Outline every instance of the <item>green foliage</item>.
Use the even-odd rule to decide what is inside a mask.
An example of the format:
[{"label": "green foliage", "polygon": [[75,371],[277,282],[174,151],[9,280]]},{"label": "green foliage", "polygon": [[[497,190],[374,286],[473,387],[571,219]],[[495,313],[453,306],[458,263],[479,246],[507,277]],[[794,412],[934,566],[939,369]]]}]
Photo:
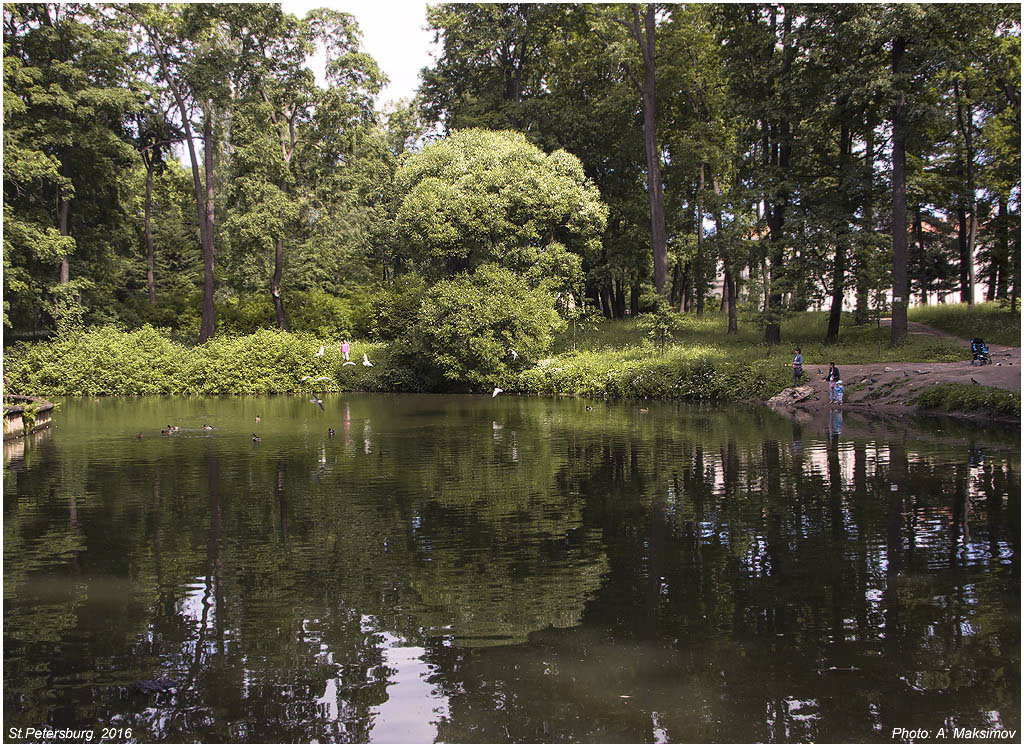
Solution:
[{"label": "green foliage", "polygon": [[493,265],[481,265],[474,274],[463,274],[441,281],[431,288],[423,302],[412,332],[414,353],[424,359],[441,379],[448,382],[463,382],[485,389],[505,381],[510,374],[543,356],[550,348],[554,333],[564,329],[565,323],[555,310],[553,296],[543,288],[532,289],[516,274]]},{"label": "green foliage", "polygon": [[[823,342],[828,312],[801,312],[792,314],[786,326],[783,345],[769,350],[763,345],[759,331],[751,327],[742,327],[738,335],[726,335],[727,321],[722,314],[706,314],[700,318],[690,315],[679,315],[671,344],[666,346],[666,355],[672,355],[674,349],[695,349],[722,361],[740,360],[753,361],[769,358],[781,366],[791,363],[790,349],[795,346],[801,347],[806,365],[826,364],[833,359],[838,363],[863,363],[908,361],[935,362],[965,360],[964,347],[956,342],[925,335],[911,335],[903,345],[896,348],[887,348],[888,328],[869,325],[855,325],[851,314],[843,314],[839,341],[831,345]],[[649,354],[641,344],[646,331],[639,326],[638,320],[604,321],[593,329],[582,332],[577,337],[576,346],[581,350],[595,352]],[[571,349],[572,341],[565,334],[556,339],[553,350],[565,352]],[[884,341],[879,355],[878,339]]]},{"label": "green foliage", "polygon": [[651,290],[644,294],[641,298],[641,305],[651,310],[641,314],[637,318],[637,327],[646,333],[647,337],[658,344],[660,352],[664,353],[666,343],[674,338],[675,334],[684,328],[684,323],[679,313],[675,311],[664,296]]},{"label": "green foliage", "polygon": [[950,304],[916,307],[908,310],[908,318],[913,321],[937,328],[966,340],[980,337],[987,342],[1010,346],[1021,346],[1021,316],[1003,305],[994,302],[970,305],[964,304]]},{"label": "green foliage", "polygon": [[533,394],[565,394],[594,397],[646,398],[727,401],[767,399],[786,385],[786,372],[771,360],[731,361],[722,359],[713,349],[700,347],[691,349],[672,348],[663,356],[653,356],[641,350],[567,353],[556,358],[543,361],[537,366],[521,373],[515,380],[515,390]]},{"label": "green foliage", "polygon": [[400,276],[387,286],[371,301],[370,332],[374,339],[388,341],[400,339],[407,334],[417,322],[421,306],[427,293],[427,283],[422,277],[412,274],[406,274]]},{"label": "green foliage", "polygon": [[[5,355],[5,373],[16,391],[55,395],[236,394],[261,394],[282,392],[355,390],[372,391],[416,390],[422,386],[412,373],[389,361],[382,347],[367,343],[353,343],[352,358],[359,361],[365,352],[375,361],[374,367],[344,366],[337,340],[324,340],[313,336],[265,329],[250,335],[238,337],[217,336],[203,345],[188,347],[172,340],[166,332],[147,326],[130,332],[111,326],[93,328],[43,343],[16,343]],[[330,375],[332,382],[312,382],[312,378]],[[326,350],[323,356],[315,355],[322,344]]]},{"label": "green foliage", "polygon": [[1014,417],[1019,418],[1021,411],[1021,396],[1019,392],[1011,391],[984,386],[955,383],[943,383],[928,388],[921,392],[917,399],[917,408],[925,410],[940,410],[945,412],[986,413],[996,416]]},{"label": "green foliage", "polygon": [[45,343],[18,343],[4,355],[5,373],[11,379],[13,390],[46,395],[127,395],[172,393],[184,391],[181,379],[183,365],[188,357],[184,349],[149,325],[131,333],[109,326],[81,330]]},{"label": "green foliage", "polygon": [[548,155],[528,142],[522,134],[473,129],[458,132],[406,159],[395,175],[395,234],[403,257],[428,277],[439,278],[474,269],[489,261],[530,276],[530,269],[539,264],[564,286],[580,279],[579,260],[573,261],[566,252],[581,256],[594,255],[600,250],[600,237],[607,221],[607,210],[596,187],[586,177],[579,159],[562,150]]}]

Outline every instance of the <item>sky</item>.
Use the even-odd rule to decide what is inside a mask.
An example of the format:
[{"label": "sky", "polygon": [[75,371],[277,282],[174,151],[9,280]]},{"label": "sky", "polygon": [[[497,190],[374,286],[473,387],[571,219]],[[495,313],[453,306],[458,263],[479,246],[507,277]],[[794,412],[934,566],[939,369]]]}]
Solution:
[{"label": "sky", "polygon": [[[419,70],[432,64],[433,33],[426,31],[426,3],[422,0],[386,0],[295,0],[281,3],[284,11],[302,17],[312,8],[325,7],[353,14],[363,34],[363,50],[375,58],[390,81],[377,99],[379,108],[389,101],[412,97],[419,83]],[[310,61],[312,67],[322,82],[323,55]]]}]

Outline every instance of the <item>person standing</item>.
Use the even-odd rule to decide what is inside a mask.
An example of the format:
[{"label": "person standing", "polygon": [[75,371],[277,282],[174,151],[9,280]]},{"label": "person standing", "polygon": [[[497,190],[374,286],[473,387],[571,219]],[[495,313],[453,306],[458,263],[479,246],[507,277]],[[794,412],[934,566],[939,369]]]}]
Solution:
[{"label": "person standing", "polygon": [[344,361],[349,361],[350,345],[347,339],[343,339],[341,343],[341,350]]},{"label": "person standing", "polygon": [[835,389],[836,382],[840,380],[840,373],[834,362],[830,362],[830,366],[826,380],[828,381],[829,389],[829,402],[831,403],[836,400]]},{"label": "person standing", "polygon": [[792,387],[795,388],[802,376],[802,366],[803,360],[800,348],[795,348],[795,354],[793,362],[793,382]]}]

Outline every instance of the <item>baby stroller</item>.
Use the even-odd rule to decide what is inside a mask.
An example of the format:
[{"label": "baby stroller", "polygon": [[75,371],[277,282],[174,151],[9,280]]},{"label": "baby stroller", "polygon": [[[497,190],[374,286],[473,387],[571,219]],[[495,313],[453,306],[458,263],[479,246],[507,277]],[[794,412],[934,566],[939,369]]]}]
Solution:
[{"label": "baby stroller", "polygon": [[991,359],[988,348],[981,338],[976,338],[971,341],[971,346],[972,358],[971,365],[979,364],[977,365],[991,364]]}]

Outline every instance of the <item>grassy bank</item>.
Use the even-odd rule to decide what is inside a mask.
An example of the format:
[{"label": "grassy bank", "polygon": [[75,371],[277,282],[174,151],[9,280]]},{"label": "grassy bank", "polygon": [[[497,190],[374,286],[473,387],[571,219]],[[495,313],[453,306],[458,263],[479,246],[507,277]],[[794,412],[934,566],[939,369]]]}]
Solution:
[{"label": "grassy bank", "polygon": [[956,383],[943,383],[924,390],[917,398],[918,409],[939,411],[989,415],[999,417],[1020,418],[1021,408],[1021,393],[986,386],[968,385]]},{"label": "grassy bank", "polygon": [[1021,345],[1021,314],[1012,312],[1007,307],[994,302],[970,305],[962,304],[949,304],[911,308],[908,312],[908,318],[913,321],[924,324],[968,340],[979,336],[987,342],[1016,347]]},{"label": "grassy bank", "polygon": [[[131,332],[101,326],[61,339],[36,343],[18,343],[5,351],[4,364],[10,392],[46,395],[243,394],[321,391],[472,391],[472,385],[428,380],[400,342],[386,343],[355,341],[352,346],[353,365],[344,367],[337,341],[267,329],[241,337],[221,337],[191,348],[150,326]],[[702,318],[682,317],[682,327],[663,349],[648,339],[635,321],[607,322],[573,332],[571,328],[557,338],[551,355],[539,361],[518,361],[519,369],[492,383],[511,393],[732,401],[768,398],[790,383],[793,346],[801,346],[807,367],[826,365],[831,359],[840,364],[912,360],[924,362],[965,359],[960,345],[916,335],[900,348],[888,348],[887,331],[868,326],[843,325],[838,344],[823,345],[825,313],[796,314],[783,325],[783,344],[770,349],[760,345],[760,332],[752,327],[736,335],[726,335],[724,316],[713,312]],[[371,368],[361,365],[364,352],[374,364]]]}]

